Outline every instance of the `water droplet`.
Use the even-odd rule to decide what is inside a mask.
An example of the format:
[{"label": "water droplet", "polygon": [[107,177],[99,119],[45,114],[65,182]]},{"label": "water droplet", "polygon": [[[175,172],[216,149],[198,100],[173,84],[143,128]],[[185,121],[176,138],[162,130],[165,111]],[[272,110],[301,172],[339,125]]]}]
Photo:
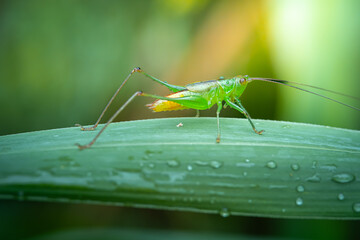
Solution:
[{"label": "water droplet", "polygon": [[320,165],[319,167],[320,169],[324,169],[329,171],[331,172],[335,172],[337,168],[338,167],[334,164],[326,164],[324,165]]},{"label": "water droplet", "polygon": [[317,173],[312,176],[306,179],[306,181],[311,182],[315,182],[313,183],[317,182],[320,182],[321,180],[321,179],[318,173]]},{"label": "water droplet", "polygon": [[291,163],[291,168],[293,171],[297,171],[301,168],[300,167],[297,163],[293,163],[292,165]]},{"label": "water droplet", "polygon": [[248,163],[251,161],[249,159],[245,159],[245,162]]},{"label": "water droplet", "polygon": [[247,176],[247,172],[245,172],[244,171],[243,176]]},{"label": "water droplet", "polygon": [[344,201],[345,197],[343,193],[339,193],[338,196],[338,200],[342,201],[343,199]]},{"label": "water droplet", "polygon": [[210,164],[208,162],[200,161],[195,161],[195,164],[199,166],[207,166]]},{"label": "water droplet", "polygon": [[192,171],[193,167],[190,165],[188,165],[187,168],[188,171]]},{"label": "water droplet", "polygon": [[222,165],[222,163],[217,161],[211,161],[210,166],[215,169],[217,169],[221,167]]},{"label": "water droplet", "polygon": [[317,168],[318,163],[316,162],[318,161],[313,161],[312,166],[313,169]]},{"label": "water droplet", "polygon": [[277,166],[276,162],[274,161],[271,161],[267,162],[266,166],[271,169],[275,169]]},{"label": "water droplet", "polygon": [[287,129],[291,128],[291,126],[289,125],[283,125],[282,128]]},{"label": "water droplet", "polygon": [[150,168],[154,168],[155,166],[155,164],[153,163],[149,163],[148,166]]},{"label": "water droplet", "polygon": [[303,199],[299,197],[296,199],[296,205],[299,206],[303,205]]},{"label": "water droplet", "polygon": [[250,199],[249,198],[248,203],[252,203],[252,200]]},{"label": "water droplet", "polygon": [[296,192],[302,193],[300,192],[304,192],[305,188],[304,190],[304,186],[300,185],[298,186],[297,186],[296,190],[298,191]]},{"label": "water droplet", "polygon": [[167,161],[168,166],[173,167],[178,167],[180,164],[177,160],[173,159],[175,160],[171,160]]},{"label": "water droplet", "polygon": [[356,213],[360,213],[360,202],[355,203],[353,205],[353,209]]},{"label": "water droplet", "polygon": [[337,174],[332,177],[332,179],[334,182],[341,183],[349,183],[355,180],[355,176],[351,174],[345,173],[339,173],[341,174]]},{"label": "water droplet", "polygon": [[221,216],[225,218],[230,216],[230,213],[228,209],[226,208],[222,208],[219,213],[220,213]]},{"label": "water droplet", "polygon": [[282,212],[285,213],[286,211],[285,207],[284,209],[283,207]]}]

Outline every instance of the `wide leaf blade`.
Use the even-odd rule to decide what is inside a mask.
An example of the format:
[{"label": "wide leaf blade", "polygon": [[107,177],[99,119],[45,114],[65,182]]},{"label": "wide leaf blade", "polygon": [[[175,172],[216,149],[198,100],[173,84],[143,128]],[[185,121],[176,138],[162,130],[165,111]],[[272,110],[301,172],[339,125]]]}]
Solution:
[{"label": "wide leaf blade", "polygon": [[[57,129],[4,136],[0,136],[0,198],[8,199],[110,204],[140,207],[183,210],[212,213],[219,213],[224,217],[230,214],[241,215],[298,218],[327,218],[360,219],[360,131],[305,124],[259,120],[255,120],[258,129],[264,129],[265,133],[260,136],[254,133],[245,119],[221,119],[222,140],[220,144],[216,144],[216,118],[172,118],[124,122],[112,124],[91,148],[81,151],[73,144],[78,142],[82,144],[88,143],[97,132],[84,132],[76,128]],[[176,127],[181,122],[183,127]]]}]

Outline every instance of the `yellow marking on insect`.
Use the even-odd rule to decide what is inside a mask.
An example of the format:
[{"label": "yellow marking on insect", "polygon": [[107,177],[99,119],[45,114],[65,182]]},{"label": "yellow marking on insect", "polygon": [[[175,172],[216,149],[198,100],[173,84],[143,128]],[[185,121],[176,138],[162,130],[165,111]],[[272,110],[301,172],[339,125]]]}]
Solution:
[{"label": "yellow marking on insect", "polygon": [[[165,100],[160,100],[160,99],[155,101],[151,104],[147,104],[146,106],[153,110],[155,112],[170,111],[188,109],[188,107],[182,106],[183,105],[171,101]],[[178,92],[166,96],[166,97],[173,98],[177,98],[184,97],[184,96],[183,92]]]}]

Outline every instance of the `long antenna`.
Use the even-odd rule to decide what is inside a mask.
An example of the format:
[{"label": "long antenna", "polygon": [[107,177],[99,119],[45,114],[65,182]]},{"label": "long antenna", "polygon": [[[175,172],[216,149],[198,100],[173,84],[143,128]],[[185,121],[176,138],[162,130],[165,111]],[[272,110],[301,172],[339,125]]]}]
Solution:
[{"label": "long antenna", "polygon": [[[345,106],[351,108],[355,110],[360,111],[360,108],[355,107],[344,103],[326,96],[310,91],[296,86],[293,86],[286,83],[291,83],[293,83],[288,81],[282,80],[273,79],[265,78],[249,78],[249,80],[255,80],[268,82],[275,83],[282,85],[284,85],[290,87],[306,92],[313,94],[318,96],[332,101]],[[353,96],[350,96],[340,93],[325,89],[323,89],[316,87],[308,85],[308,88],[309,87],[317,88],[318,89],[323,90],[345,96],[351,97]],[[307,86],[307,85],[303,84],[294,83],[292,84],[304,85],[302,86]],[[357,97],[352,97],[355,98]]]},{"label": "long antenna", "polygon": [[297,85],[303,86],[311,88],[317,89],[331,93],[346,97],[354,99],[360,101],[360,98],[350,95],[339,92],[332,90],[327,89],[319,87],[306,84],[294,82],[286,80],[273,79],[269,78],[262,78],[269,80],[273,82],[278,82],[288,84],[286,83]]}]

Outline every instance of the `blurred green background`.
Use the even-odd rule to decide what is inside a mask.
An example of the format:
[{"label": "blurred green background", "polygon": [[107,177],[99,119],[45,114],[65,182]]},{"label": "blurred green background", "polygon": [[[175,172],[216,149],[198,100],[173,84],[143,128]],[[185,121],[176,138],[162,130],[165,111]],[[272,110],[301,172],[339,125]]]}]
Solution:
[{"label": "blurred green background", "polygon": [[[256,77],[268,77],[288,80],[323,87],[359,97],[360,55],[360,0],[322,0],[313,1],[259,0],[252,1],[162,0],[101,1],[10,0],[0,2],[0,135],[72,126],[76,123],[93,124],[109,99],[123,80],[133,68],[138,66],[150,74],[175,85],[183,85],[193,82],[245,74]],[[244,217],[232,217],[223,219],[219,216],[102,206],[0,201],[0,234],[10,239],[23,238],[45,233],[83,227],[133,227],[232,233],[248,235],[298,237],[317,239],[356,238],[356,222],[313,220],[282,220]],[[242,98],[243,104],[254,118],[312,123],[360,130],[360,114],[356,111],[320,98],[285,87],[256,82],[250,85]],[[153,113],[143,106],[153,100],[139,97],[115,120],[120,121],[164,117],[194,116],[196,112],[192,110],[164,113]],[[168,90],[137,74],[126,86],[105,118],[109,118],[124,101],[138,89],[148,93],[167,94]],[[240,117],[240,113],[227,109],[222,112],[222,117]],[[201,116],[215,116],[215,109],[201,112]],[[354,100],[335,97],[352,105],[360,105]]]}]

